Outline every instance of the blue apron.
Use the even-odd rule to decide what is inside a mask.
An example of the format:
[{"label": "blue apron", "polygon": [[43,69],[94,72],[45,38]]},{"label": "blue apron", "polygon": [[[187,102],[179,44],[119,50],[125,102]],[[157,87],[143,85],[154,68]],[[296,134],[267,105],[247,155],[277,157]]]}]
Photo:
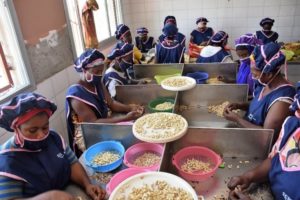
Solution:
[{"label": "blue apron", "polygon": [[276,200],[288,200],[286,199],[299,200],[300,198],[300,191],[298,187],[300,178],[300,157],[299,144],[299,140],[295,141],[294,137],[299,139],[300,131],[300,120],[296,117],[288,117],[283,125],[282,134],[282,139],[278,147],[279,152],[276,153],[272,159],[271,164],[272,162],[271,168],[269,172],[269,177],[271,188]]},{"label": "blue apron", "polygon": [[215,54],[211,56],[207,57],[202,57],[201,55],[197,58],[196,63],[221,63],[225,58],[230,56],[228,52],[226,50],[222,49]]},{"label": "blue apron", "polygon": [[295,88],[291,85],[286,85],[279,87],[260,99],[259,98],[264,86],[260,85],[261,84],[257,84],[253,87],[255,87],[253,95],[253,99],[250,104],[249,108],[245,116],[246,120],[254,124],[259,126],[263,126],[266,117],[269,110],[273,103],[274,103],[279,99],[286,99],[292,102],[294,97],[296,93]]},{"label": "blue apron", "polygon": [[172,43],[169,47],[164,41],[163,43],[156,44],[156,58],[158,63],[179,63],[181,62],[184,55],[185,48],[177,42]]},{"label": "blue apron", "polygon": [[[178,32],[175,37],[175,40],[179,42],[177,43],[180,43],[184,48],[185,46],[185,41],[186,39],[185,35],[181,34],[183,33]],[[161,44],[164,40],[166,36],[163,34],[159,36],[159,41]]]},{"label": "blue apron", "polygon": [[250,59],[248,59],[244,61],[241,61],[241,63],[239,67],[239,71],[238,71],[236,83],[239,84],[248,84],[249,88],[248,94],[251,94],[252,96],[253,90],[253,81],[251,72],[250,67]]},{"label": "blue apron", "polygon": [[191,41],[195,44],[199,45],[203,42],[205,42],[209,40],[213,34],[213,29],[209,27],[203,32],[198,31],[200,30],[196,30],[196,29],[192,31],[191,36],[193,36],[193,41]]},{"label": "blue apron", "polygon": [[65,104],[66,108],[67,128],[68,130],[69,144],[73,151],[78,155],[79,151],[80,152],[74,142],[74,134],[75,128],[73,122],[72,115],[73,111],[70,100],[73,98],[78,100],[84,103],[90,107],[94,112],[97,118],[107,118],[108,112],[108,108],[106,103],[105,102],[103,93],[100,85],[96,87],[96,93],[89,91],[81,85],[77,84],[70,86],[69,88],[66,95],[66,100]]},{"label": "blue apron", "polygon": [[261,31],[256,31],[256,37],[262,41],[264,45],[265,44],[272,42],[277,42],[278,37],[279,37],[277,32],[273,32],[272,30],[272,34],[269,36],[268,36]]},{"label": "blue apron", "polygon": [[[121,85],[126,85],[128,84],[128,80],[125,78],[121,77],[118,73],[114,71],[109,71],[111,72],[106,73],[103,78],[103,82],[106,88],[108,88],[109,85],[112,80],[118,81],[117,82]],[[125,72],[124,75],[125,77]]]},{"label": "blue apron", "polygon": [[[17,180],[23,179],[25,185],[26,183],[26,188],[29,188],[30,193],[25,193],[24,196],[28,197],[33,196],[51,190],[61,190],[69,183],[71,174],[71,167],[68,159],[65,154],[65,150],[63,142],[61,138],[58,134],[51,130],[47,139],[47,146],[40,151],[29,151],[25,149],[16,147],[11,147],[6,149],[2,149],[0,156],[0,172],[6,173],[8,178],[12,178],[11,175],[15,176]],[[9,141],[14,145],[13,138]],[[2,174],[0,175],[6,176]],[[18,150],[20,151],[13,151]]]},{"label": "blue apron", "polygon": [[146,42],[141,41],[141,38],[139,37],[135,37],[135,42],[137,47],[142,53],[146,53],[153,47],[154,39],[153,37],[148,37],[148,38]]}]

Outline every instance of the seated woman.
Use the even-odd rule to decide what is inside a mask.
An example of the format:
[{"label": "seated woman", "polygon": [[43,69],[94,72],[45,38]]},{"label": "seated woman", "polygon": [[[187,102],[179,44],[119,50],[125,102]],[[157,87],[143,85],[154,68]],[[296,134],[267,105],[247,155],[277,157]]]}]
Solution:
[{"label": "seated woman", "polygon": [[208,42],[208,46],[204,47],[201,51],[199,56],[196,61],[196,63],[222,63],[233,62],[230,54],[226,51],[224,47],[226,46],[228,37],[228,34],[223,31],[219,31],[211,37],[211,38]]},{"label": "seated woman", "polygon": [[[291,111],[295,112],[295,116],[288,117],[283,123],[280,135],[267,159],[263,161],[260,165],[240,176],[233,177],[228,184],[230,190],[229,196],[231,200],[236,200],[240,199],[247,200],[251,200],[247,195],[243,194],[243,190],[249,187],[250,183],[255,182],[265,182],[269,181],[272,192],[275,199],[300,199],[300,194],[298,186],[300,177],[300,82],[298,82],[297,95],[295,96],[294,103],[290,106]],[[233,190],[239,185],[241,186],[241,190]]]},{"label": "seated woman", "polygon": [[257,39],[259,39],[265,44],[272,42],[277,42],[278,37],[279,37],[278,33],[271,30],[273,25],[274,25],[275,19],[265,18],[261,20],[260,25],[263,29],[260,31],[256,31],[256,35]]},{"label": "seated woman", "polygon": [[206,46],[208,41],[209,41],[212,36],[213,36],[214,32],[212,28],[206,26],[209,21],[205,18],[203,17],[201,17],[196,20],[197,29],[194,29],[191,33],[190,43],[194,44],[198,46]]},{"label": "seated woman", "polygon": [[95,200],[104,199],[105,193],[100,187],[91,184],[89,179],[85,171],[70,148],[59,134],[52,130],[49,130],[49,118],[57,109],[56,105],[42,96],[34,93],[23,93],[13,98],[8,102],[0,106],[0,126],[10,132],[14,132],[14,136],[5,143],[0,148],[0,199],[22,199],[26,198],[34,200],[45,199],[75,199],[72,195],[62,191],[71,181],[81,186],[90,197]]},{"label": "seated woman", "polygon": [[[185,35],[181,34],[183,33],[177,32],[176,36],[175,34],[174,40],[175,40],[184,47],[185,47],[185,43],[186,39]],[[164,26],[169,23],[175,25],[177,28],[177,22],[175,17],[173,16],[166,16],[164,22]],[[164,41],[166,36],[164,33],[164,31],[163,29],[163,34],[159,36],[158,43],[160,43]]]},{"label": "seated woman", "polygon": [[[295,93],[295,89],[281,74],[281,67],[285,62],[285,57],[280,50],[280,46],[275,43],[268,43],[267,45],[259,46],[255,48],[251,57],[251,68],[252,78],[255,80],[254,87],[253,99],[250,104],[246,103],[234,103],[229,105],[224,111],[224,116],[226,119],[237,123],[241,126],[247,128],[257,128],[274,129],[275,134],[274,138],[277,139],[278,133],[285,118],[291,114],[288,109],[293,100]],[[234,109],[241,109],[247,111],[245,117],[243,118],[233,112]]]},{"label": "seated woman", "polygon": [[[128,26],[124,24],[121,24],[117,26],[117,29],[115,33],[115,36],[118,41],[115,47],[113,48],[112,53],[117,49],[121,49],[124,44],[127,43],[132,44],[132,37],[131,32]],[[143,55],[140,50],[136,47],[134,45],[134,63],[137,64],[144,60],[145,59]]]},{"label": "seated woman", "polygon": [[[80,73],[81,78],[78,83],[71,86],[68,89],[66,97],[66,115],[70,146],[75,152],[78,157],[85,149],[81,132],[79,122],[108,123],[114,123],[133,120],[138,118],[143,114],[144,108],[136,105],[125,105],[112,99],[102,83],[102,75],[104,67],[104,55],[95,49],[90,49],[85,52],[75,61],[75,70]],[[108,109],[114,112],[122,112],[127,113],[127,115],[116,117],[108,117]]]},{"label": "seated woman", "polygon": [[149,50],[155,46],[154,38],[152,37],[148,37],[148,29],[144,27],[140,27],[142,28],[138,28],[137,31],[138,36],[136,37],[135,38],[135,44],[138,49],[143,53],[147,53]]},{"label": "seated woman", "polygon": [[177,27],[173,24],[171,23],[167,23],[163,29],[164,33],[165,37],[166,36],[163,42],[157,44],[155,50],[156,50],[155,59],[155,63],[184,63],[184,57],[185,47],[182,46],[179,42],[175,40],[175,37],[178,31]]},{"label": "seated woman", "polygon": [[240,65],[238,71],[236,83],[241,84],[248,84],[249,88],[249,92],[248,94],[252,95],[253,91],[253,82],[252,75],[250,69],[250,56],[257,45],[262,45],[262,42],[256,38],[253,34],[246,34],[241,36],[237,39],[235,41],[236,52],[240,59]]},{"label": "seated woman", "polygon": [[139,81],[134,79],[133,66],[133,60],[132,62],[133,54],[133,45],[128,43],[123,45],[123,47],[119,50],[115,50],[114,52],[109,59],[113,60],[110,65],[110,67],[106,70],[104,75],[103,80],[104,85],[109,92],[113,99],[116,95],[116,86],[121,85],[136,84],[143,83],[143,81]]}]

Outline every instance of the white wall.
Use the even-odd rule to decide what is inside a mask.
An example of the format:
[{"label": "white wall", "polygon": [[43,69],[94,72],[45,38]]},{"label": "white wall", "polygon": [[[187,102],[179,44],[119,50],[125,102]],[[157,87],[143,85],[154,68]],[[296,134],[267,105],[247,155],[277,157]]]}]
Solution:
[{"label": "white wall", "polygon": [[150,29],[150,34],[157,38],[161,33],[165,16],[169,15],[173,15],[176,17],[179,31],[186,35],[188,39],[191,32],[196,26],[195,22],[197,17],[206,17],[210,22],[207,24],[212,27],[215,31],[222,30],[226,31],[229,35],[229,44],[232,45],[234,40],[241,35],[248,32],[253,33],[257,30],[262,29],[259,25],[260,20],[265,17],[270,17],[275,19],[275,24],[273,29],[279,33],[279,41],[291,41],[300,40],[300,0],[123,0],[122,3],[124,23],[128,24],[135,35],[135,29],[141,26],[145,26]]}]

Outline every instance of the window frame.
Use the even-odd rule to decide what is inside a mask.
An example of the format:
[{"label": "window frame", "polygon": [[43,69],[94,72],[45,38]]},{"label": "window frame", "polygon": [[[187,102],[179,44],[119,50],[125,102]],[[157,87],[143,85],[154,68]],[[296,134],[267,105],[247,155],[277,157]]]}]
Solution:
[{"label": "window frame", "polygon": [[[69,34],[71,39],[71,43],[74,59],[81,55],[77,55],[75,41],[70,18],[69,17],[70,15],[68,9],[68,1],[71,1],[69,0],[63,0],[65,13],[66,14],[66,18]],[[99,41],[100,47],[99,49],[100,51],[105,49],[113,44],[117,41],[115,37],[110,29],[110,21],[111,19],[109,18],[107,0],[105,0],[107,20],[108,20],[108,27],[107,27],[111,36],[103,40]],[[123,22],[122,4],[121,0],[112,0],[114,1],[118,1],[118,6],[114,5],[116,14],[115,18],[116,24],[119,24]],[[82,41],[80,50],[81,49],[85,50],[84,37],[83,33],[83,29],[81,21],[81,16],[78,9],[76,9],[76,13],[79,26],[81,41]],[[77,8],[78,8],[78,0],[70,0],[74,3],[74,1]],[[119,14],[117,13],[120,12]]]},{"label": "window frame", "polygon": [[0,105],[13,97],[23,92],[33,91],[36,87],[36,83],[35,83],[31,67],[27,53],[23,36],[21,30],[20,26],[16,12],[13,2],[14,1],[8,0],[2,0],[2,2],[8,13],[8,17],[10,18],[12,24],[13,31],[10,33],[14,35],[13,37],[19,49],[19,52],[24,65],[24,69],[26,73],[28,81],[28,85],[26,85],[23,87],[19,89],[14,91],[3,98],[0,99]]}]

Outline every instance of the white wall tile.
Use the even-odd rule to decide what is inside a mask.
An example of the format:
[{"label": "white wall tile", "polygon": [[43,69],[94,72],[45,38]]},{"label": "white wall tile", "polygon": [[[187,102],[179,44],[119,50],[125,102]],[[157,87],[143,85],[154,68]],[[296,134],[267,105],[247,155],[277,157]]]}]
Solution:
[{"label": "white wall tile", "polygon": [[67,74],[69,82],[68,86],[69,84],[69,86],[73,84],[77,83],[80,78],[79,75],[79,73],[77,73],[73,66],[68,66],[66,70],[67,70]]},{"label": "white wall tile", "polygon": [[285,6],[280,6],[279,16],[293,16],[295,13],[296,9],[295,5],[283,5]]},{"label": "white wall tile", "polygon": [[65,69],[57,73],[53,76],[50,79],[52,83],[54,91],[55,95],[56,94],[64,90],[68,87],[69,83],[67,72],[67,70]]},{"label": "white wall tile", "polygon": [[47,98],[51,99],[54,98],[55,94],[52,83],[50,79],[47,79],[45,80],[39,84],[38,83],[37,88],[35,92],[40,94],[46,97]]},{"label": "white wall tile", "polygon": [[249,6],[263,6],[264,4],[264,0],[249,0]]},{"label": "white wall tile", "polygon": [[281,6],[265,6],[264,9],[264,16],[267,17],[277,17],[279,15],[280,7]]},{"label": "white wall tile", "polygon": [[254,7],[248,7],[247,10],[247,15],[248,13],[247,17],[250,18],[254,17],[258,18],[256,17],[263,18],[264,16],[264,7],[256,6]]},{"label": "white wall tile", "polygon": [[300,1],[298,0],[281,0],[280,4],[281,2],[281,5],[296,5],[298,1],[300,4]]}]

